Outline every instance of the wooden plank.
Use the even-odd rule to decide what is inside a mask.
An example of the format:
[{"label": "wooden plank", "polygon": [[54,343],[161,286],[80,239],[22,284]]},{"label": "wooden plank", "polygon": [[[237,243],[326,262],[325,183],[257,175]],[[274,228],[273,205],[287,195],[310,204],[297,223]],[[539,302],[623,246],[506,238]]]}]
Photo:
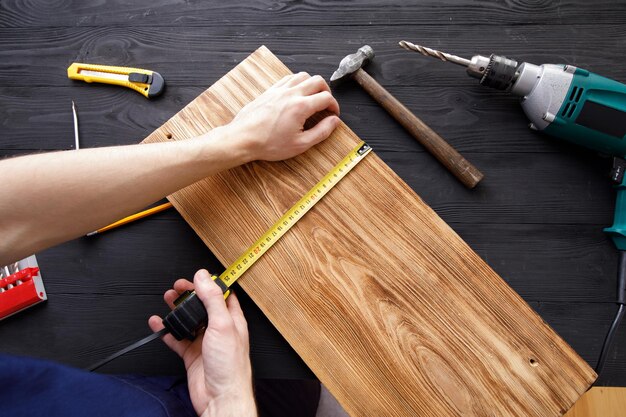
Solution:
[{"label": "wooden plank", "polygon": [[[367,157],[358,167],[249,270],[240,284],[350,414],[362,416],[464,415],[561,416],[596,378],[589,366],[408,187],[374,154]],[[255,162],[206,179],[173,194],[170,199],[222,263],[227,264],[238,257],[279,216],[358,142],[358,138],[343,123],[329,139],[299,157],[280,163]],[[243,105],[290,71],[263,46],[145,140],[151,141],[182,140],[227,123]]]},{"label": "wooden plank", "polygon": [[579,399],[574,406],[564,417],[623,417],[626,409],[626,388],[614,387],[593,387]]},{"label": "wooden plank", "polygon": [[[595,24],[566,26],[558,30],[546,30],[546,25],[496,26],[447,26],[443,31],[440,25],[412,25],[395,25],[352,27],[318,25],[313,27],[256,26],[244,31],[240,26],[210,26],[202,29],[180,27],[67,27],[0,29],[0,84],[18,86],[73,86],[77,88],[94,89],[100,87],[68,79],[65,69],[74,61],[115,65],[138,66],[160,72],[168,84],[203,86],[215,81],[207,77],[213,74],[223,74],[240,61],[263,39],[285,62],[296,62],[295,72],[302,69],[329,77],[336,68],[341,58],[365,43],[371,44],[377,56],[367,69],[384,87],[398,86],[449,86],[463,91],[470,88],[485,90],[484,94],[493,97],[499,93],[479,86],[477,80],[468,77],[459,66],[443,63],[399,48],[396,43],[403,37],[462,56],[496,53],[537,64],[548,63],[572,64],[617,80],[626,81],[626,67],[614,63],[626,59],[623,45],[626,34],[626,24],[605,25],[600,32]],[[538,45],[550,45],[541,49]]]},{"label": "wooden plank", "polygon": [[511,0],[506,2],[449,0],[444,3],[434,0],[411,2],[403,0],[385,0],[335,1],[327,4],[312,0],[276,3],[271,0],[252,0],[232,2],[181,2],[177,0],[154,0],[149,3],[109,0],[98,2],[83,2],[79,4],[69,1],[62,1],[51,4],[44,2],[4,2],[0,9],[0,26],[6,27],[53,26],[179,26],[184,27],[211,26],[218,22],[220,26],[267,25],[311,26],[323,22],[338,26],[407,24],[419,26],[436,22],[443,26],[491,25],[505,23],[514,25],[540,23],[555,26],[580,24],[592,21],[598,24],[625,23],[626,7],[623,1],[607,0],[590,2],[582,0],[565,0],[558,2],[527,3],[523,0]]}]

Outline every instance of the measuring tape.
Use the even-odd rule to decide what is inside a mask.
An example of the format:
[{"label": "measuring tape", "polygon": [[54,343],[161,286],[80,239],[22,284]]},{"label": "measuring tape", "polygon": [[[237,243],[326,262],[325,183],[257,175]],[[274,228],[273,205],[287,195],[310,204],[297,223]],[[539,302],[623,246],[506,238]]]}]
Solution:
[{"label": "measuring tape", "polygon": [[[338,183],[372,150],[365,142],[361,142],[353,149],[279,219],[255,242],[221,274],[212,276],[215,283],[221,288],[225,299],[230,295],[230,287],[297,222]],[[194,291],[186,291],[174,302],[175,308],[162,320],[165,328],[148,336],[113,354],[87,369],[93,371],[112,360],[153,340],[170,332],[178,340],[186,339],[193,340],[199,331],[207,325],[208,319],[205,307]]]},{"label": "measuring tape", "polygon": [[371,151],[371,147],[362,141],[341,161],[332,169],[279,219],[271,226],[269,230],[252,245],[218,277],[213,280],[220,286],[227,297],[228,288],[238,279],[297,222],[355,166]]}]

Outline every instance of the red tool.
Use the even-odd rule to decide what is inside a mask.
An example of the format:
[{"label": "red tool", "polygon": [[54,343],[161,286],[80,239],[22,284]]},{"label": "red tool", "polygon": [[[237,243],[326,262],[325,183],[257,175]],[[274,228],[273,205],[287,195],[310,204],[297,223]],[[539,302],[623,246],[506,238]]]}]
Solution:
[{"label": "red tool", "polygon": [[24,264],[26,267],[0,279],[0,320],[48,299],[35,258],[33,256],[19,263],[19,265]]}]

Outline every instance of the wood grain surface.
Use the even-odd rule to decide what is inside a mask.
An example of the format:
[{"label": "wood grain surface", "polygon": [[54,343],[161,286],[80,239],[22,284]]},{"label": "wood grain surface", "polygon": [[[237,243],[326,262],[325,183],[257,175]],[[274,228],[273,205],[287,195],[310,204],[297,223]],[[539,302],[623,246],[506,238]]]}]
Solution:
[{"label": "wood grain surface", "polygon": [[582,396],[564,417],[623,417],[626,409],[626,388],[620,387],[593,387]]},{"label": "wood grain surface", "polygon": [[[411,416],[415,415],[460,416],[555,416],[564,414],[596,378],[593,371],[484,261],[375,154],[370,155],[263,257],[249,271],[239,283],[349,413],[354,416]],[[296,158],[280,163],[255,162],[206,179],[173,194],[169,199],[224,265],[234,260],[358,141],[358,137],[343,123],[328,140]],[[148,137],[145,141],[183,140],[229,122],[240,108],[290,71],[263,46]]]}]

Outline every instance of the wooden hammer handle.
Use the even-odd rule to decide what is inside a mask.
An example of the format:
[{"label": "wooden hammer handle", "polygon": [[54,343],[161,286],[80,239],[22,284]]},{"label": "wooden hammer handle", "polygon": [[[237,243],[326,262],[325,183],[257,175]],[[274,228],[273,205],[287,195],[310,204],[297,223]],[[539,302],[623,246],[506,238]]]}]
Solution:
[{"label": "wooden hammer handle", "polygon": [[358,69],[352,76],[361,87],[384,108],[421,144],[430,152],[455,176],[468,188],[473,188],[483,179],[483,174],[460,154],[442,138],[401,103],[367,73],[362,69]]}]

